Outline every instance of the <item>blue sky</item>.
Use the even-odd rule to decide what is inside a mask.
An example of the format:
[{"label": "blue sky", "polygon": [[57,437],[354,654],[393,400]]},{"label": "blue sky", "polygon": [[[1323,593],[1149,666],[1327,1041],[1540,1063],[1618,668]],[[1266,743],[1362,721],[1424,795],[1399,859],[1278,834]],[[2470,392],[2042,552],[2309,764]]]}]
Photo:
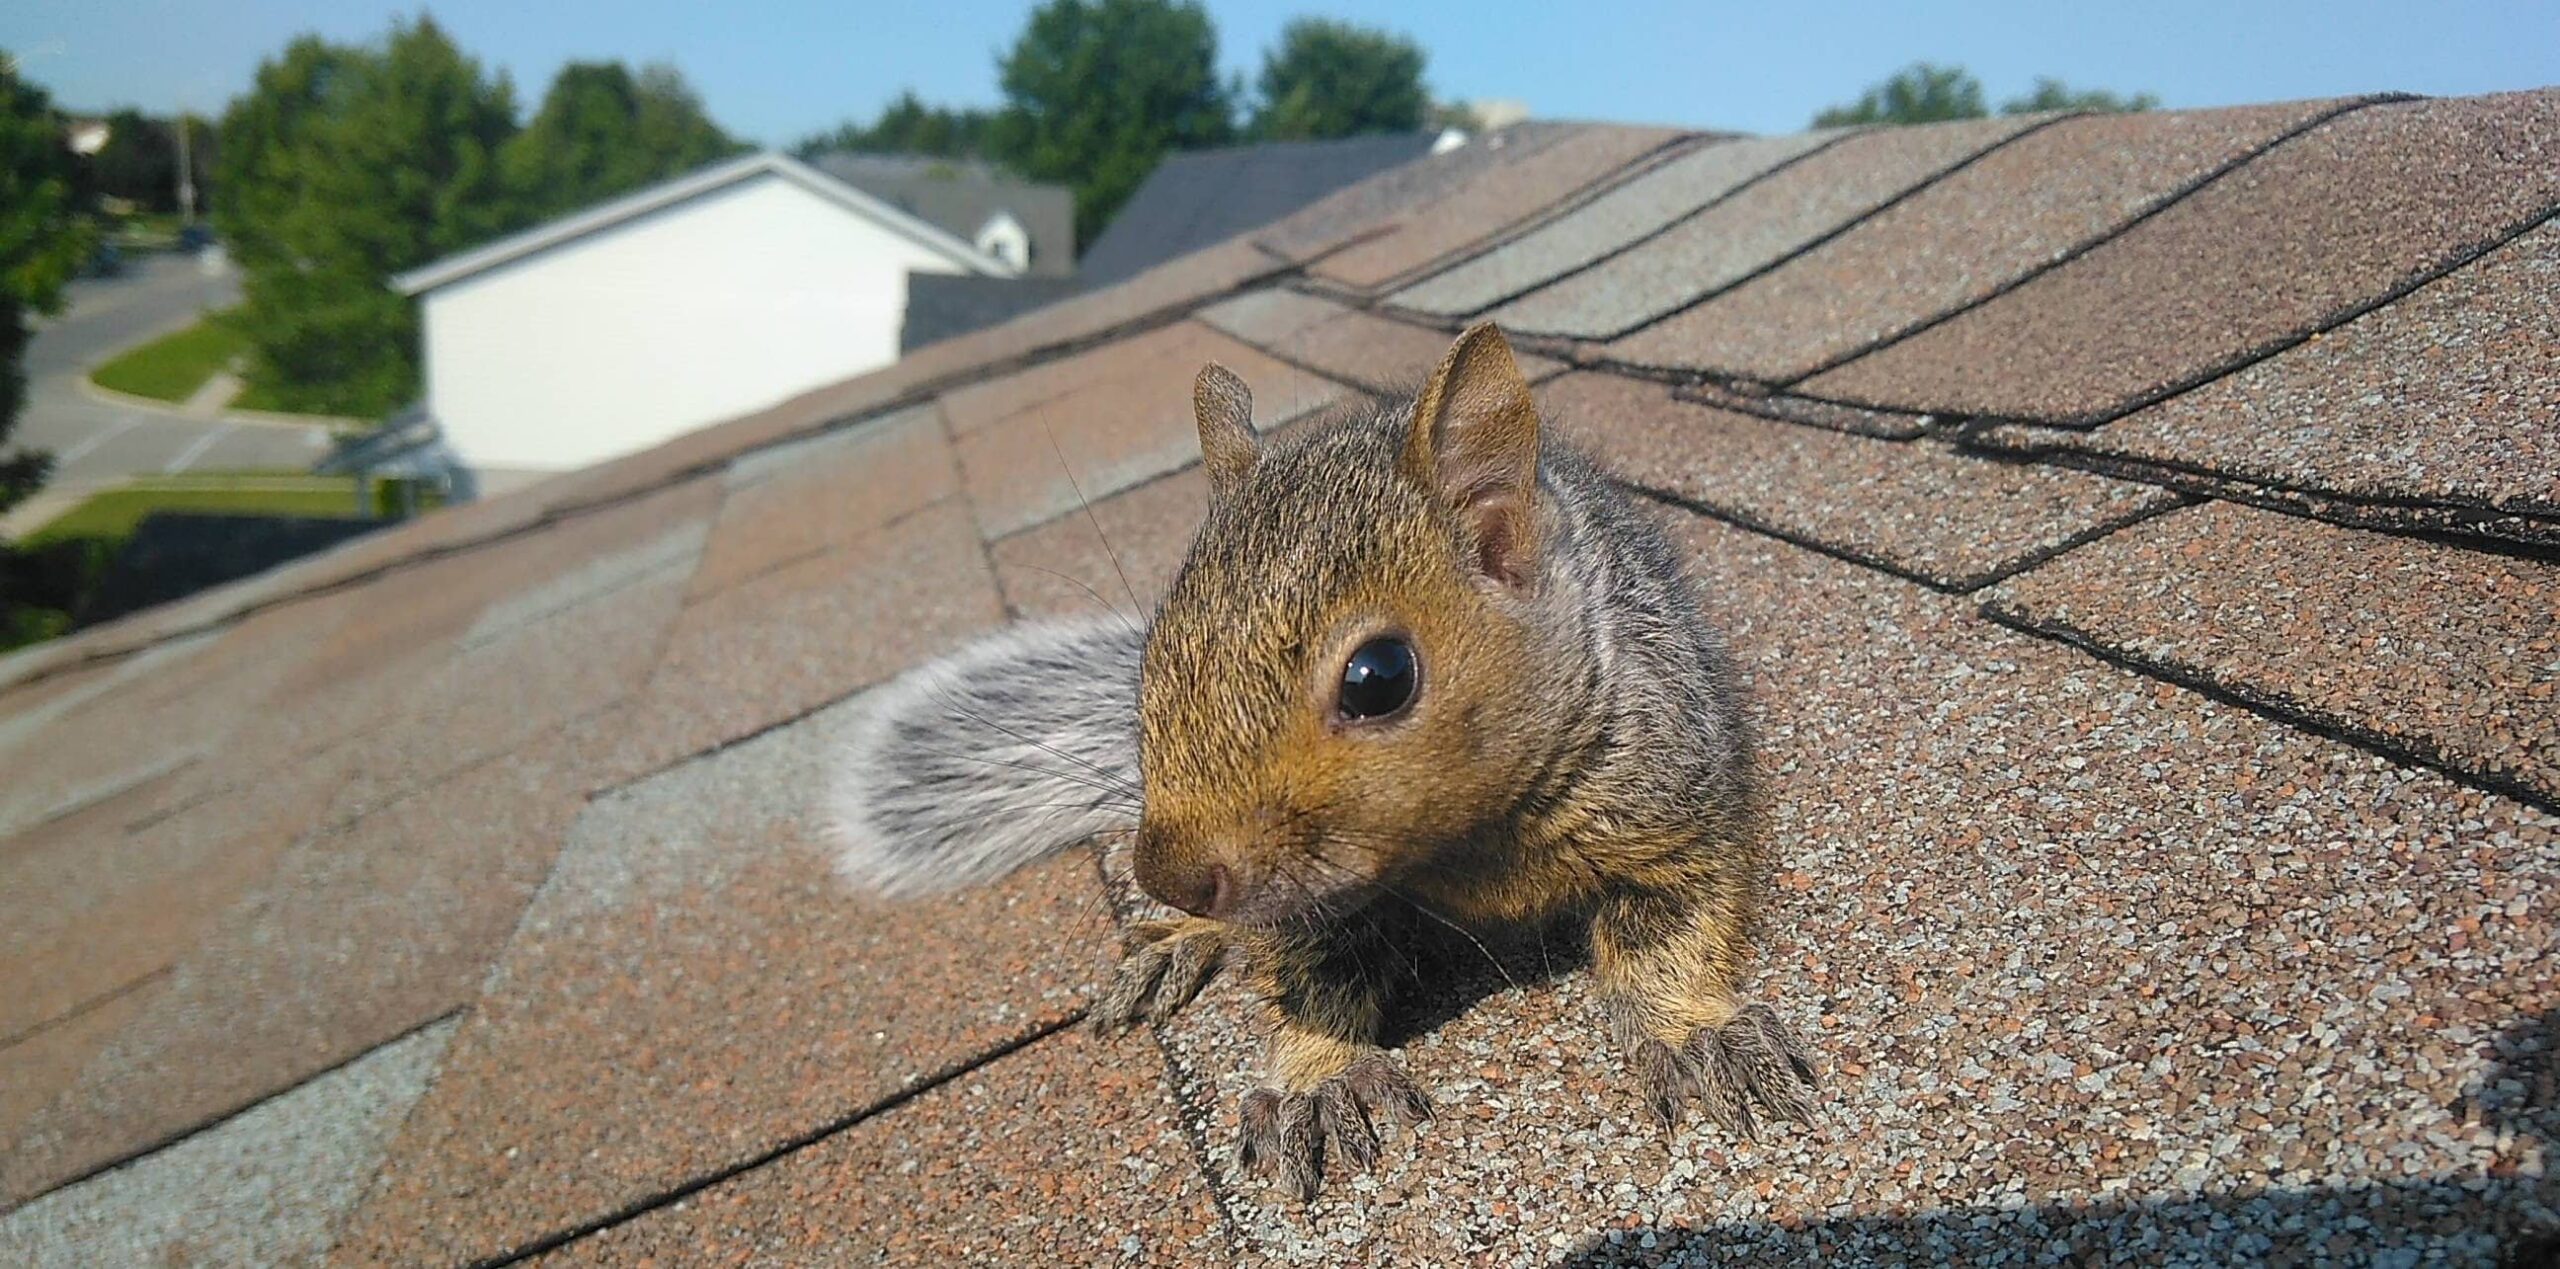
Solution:
[{"label": "blue sky", "polygon": [[[1290,0],[1212,0],[1226,68],[1249,72],[1288,17],[1312,13],[1378,22],[1414,35],[1430,55],[1430,86],[1442,97],[1519,99],[1541,115],[1771,131],[1799,130],[1813,113],[1916,58],[1961,63],[1982,79],[1995,103],[2047,73],[2081,86],[2154,91],[2170,106],[2205,106],[2384,90],[2462,94],[2560,84],[2560,0],[2531,2],[2081,3],[1597,3],[1515,0],[1356,6]],[[993,59],[1018,31],[1031,4],[972,0],[879,3],[809,0],[719,6],[658,0],[612,4],[570,0],[445,0],[425,6],[475,55],[512,73],[527,109],[561,62],[576,57],[676,63],[728,129],[761,142],[783,144],[850,115],[867,116],[904,86],[952,104],[992,104],[998,96]],[[421,6],[354,0],[8,0],[0,5],[0,43],[67,106],[213,110],[247,85],[258,62],[300,31],[363,40]]]}]

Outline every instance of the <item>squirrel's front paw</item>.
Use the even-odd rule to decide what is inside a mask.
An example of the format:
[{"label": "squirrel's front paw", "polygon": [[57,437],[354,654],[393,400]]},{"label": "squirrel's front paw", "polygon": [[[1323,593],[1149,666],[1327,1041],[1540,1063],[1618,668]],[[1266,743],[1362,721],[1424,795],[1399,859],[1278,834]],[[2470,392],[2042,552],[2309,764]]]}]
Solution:
[{"label": "squirrel's front paw", "polygon": [[1095,1029],[1107,1035],[1125,1032],[1142,1020],[1162,1023],[1186,1006],[1215,975],[1224,961],[1229,939],[1228,927],[1219,922],[1190,916],[1182,919],[1138,922],[1131,929],[1132,944],[1114,972],[1111,983],[1089,1010]]},{"label": "squirrel's front paw", "polygon": [[1779,1119],[1810,1121],[1816,1073],[1804,1046],[1767,1005],[1754,1003],[1720,1026],[1699,1029],[1677,1048],[1658,1039],[1645,1039],[1633,1053],[1633,1066],[1650,1110],[1667,1130],[1677,1126],[1683,1104],[1696,1099],[1712,1121],[1740,1138],[1755,1138],[1758,1112]]},{"label": "squirrel's front paw", "polygon": [[1346,1159],[1365,1170],[1373,1166],[1379,1152],[1377,1121],[1382,1115],[1410,1126],[1431,1118],[1430,1101],[1408,1074],[1383,1052],[1369,1052],[1305,1092],[1290,1093],[1268,1087],[1246,1095],[1241,1107],[1241,1136],[1237,1158],[1246,1171],[1275,1176],[1303,1201],[1312,1201],[1320,1189],[1326,1158]]}]

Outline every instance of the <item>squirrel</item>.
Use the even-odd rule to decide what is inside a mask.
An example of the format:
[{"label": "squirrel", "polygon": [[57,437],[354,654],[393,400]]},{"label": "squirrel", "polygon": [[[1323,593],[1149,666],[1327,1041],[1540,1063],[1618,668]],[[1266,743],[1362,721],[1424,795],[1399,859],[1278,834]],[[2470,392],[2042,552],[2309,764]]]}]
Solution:
[{"label": "squirrel", "polygon": [[1227,963],[1239,963],[1271,1024],[1267,1083],[1241,1104],[1238,1162],[1312,1200],[1329,1158],[1373,1166],[1380,1121],[1428,1119],[1430,1099],[1379,1044],[1396,958],[1373,945],[1398,927],[1375,916],[1397,899],[1460,928],[1584,920],[1597,990],[1646,1106],[1667,1131],[1692,1104],[1728,1132],[1752,1137],[1759,1116],[1809,1120],[1817,1074],[1805,1047],[1770,1008],[1737,993],[1768,871],[1744,699],[1726,642],[1707,620],[1663,535],[1589,459],[1547,433],[1505,336],[1482,323],[1461,334],[1417,395],[1267,443],[1255,435],[1246,385],[1214,363],[1198,373],[1193,400],[1210,493],[1208,514],[1150,624],[1100,619],[1024,625],[910,673],[881,690],[837,761],[829,841],[844,877],[882,895],[918,894],[986,881],[1052,852],[1099,837],[1125,841],[1138,887],[1183,917],[1144,921],[1089,1017],[1107,1034],[1170,1018]]}]

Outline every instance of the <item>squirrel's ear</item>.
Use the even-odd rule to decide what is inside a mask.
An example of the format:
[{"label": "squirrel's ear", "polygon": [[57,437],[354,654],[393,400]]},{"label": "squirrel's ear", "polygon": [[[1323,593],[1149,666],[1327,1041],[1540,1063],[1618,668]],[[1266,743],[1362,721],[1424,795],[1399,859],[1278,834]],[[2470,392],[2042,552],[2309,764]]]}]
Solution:
[{"label": "squirrel's ear", "polygon": [[1518,590],[1534,583],[1538,549],[1535,493],[1540,421],[1530,390],[1500,329],[1482,322],[1463,331],[1418,397],[1403,460],[1409,474],[1437,490],[1470,531],[1478,567],[1487,577]]},{"label": "squirrel's ear", "polygon": [[1204,366],[1194,381],[1194,407],[1200,442],[1214,500],[1224,500],[1245,481],[1258,459],[1258,447],[1252,427],[1252,401],[1249,389],[1237,374],[1212,362]]}]

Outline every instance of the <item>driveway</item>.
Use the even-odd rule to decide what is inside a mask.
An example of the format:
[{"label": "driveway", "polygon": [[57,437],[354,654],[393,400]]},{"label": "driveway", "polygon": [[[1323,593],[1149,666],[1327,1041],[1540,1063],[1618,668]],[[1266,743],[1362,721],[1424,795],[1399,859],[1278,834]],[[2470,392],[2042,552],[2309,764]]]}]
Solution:
[{"label": "driveway", "polygon": [[121,481],[127,476],[247,468],[304,468],[324,451],[327,438],[320,427],[290,423],[249,422],[225,417],[190,417],[172,408],[145,408],[94,395],[83,382],[88,369],[131,345],[194,321],[202,312],[235,304],[241,294],[236,270],[209,275],[195,258],[149,255],[134,258],[123,276],[74,282],[66,309],[43,325],[27,350],[29,398],[9,446],[52,450],[57,463],[47,494],[68,493]]}]

